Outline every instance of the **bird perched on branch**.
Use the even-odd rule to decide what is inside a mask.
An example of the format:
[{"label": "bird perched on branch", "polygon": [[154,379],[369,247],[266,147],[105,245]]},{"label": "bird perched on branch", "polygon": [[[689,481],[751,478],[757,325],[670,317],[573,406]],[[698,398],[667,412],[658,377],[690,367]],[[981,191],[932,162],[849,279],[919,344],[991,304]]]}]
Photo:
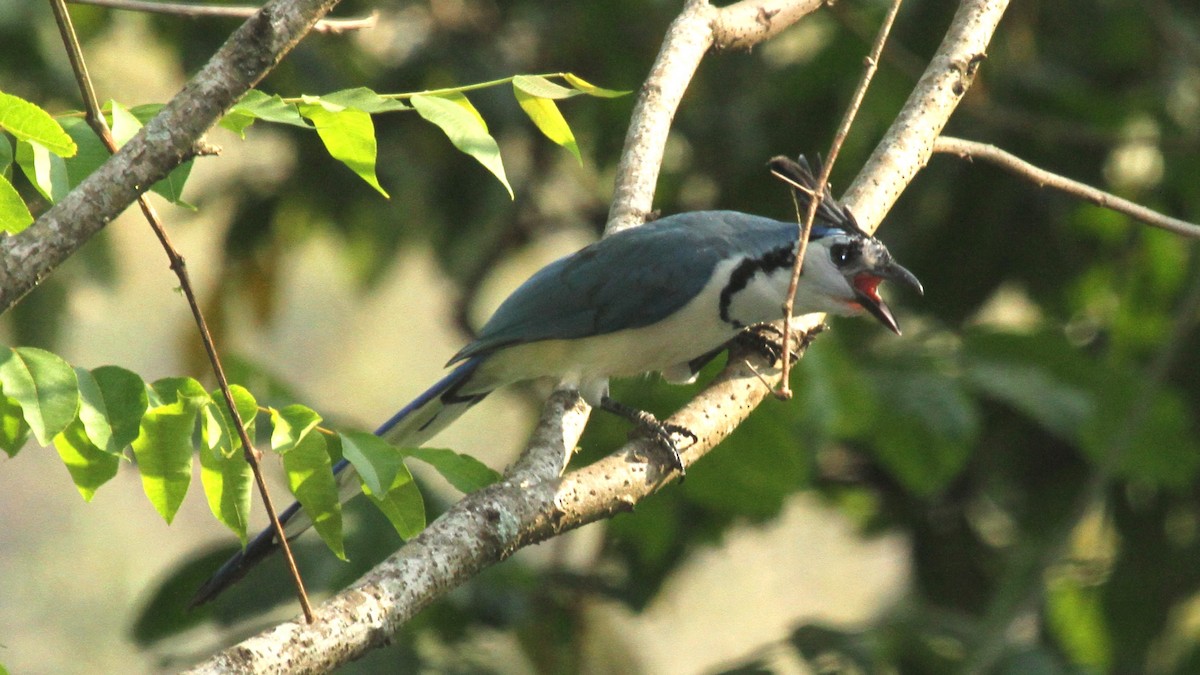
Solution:
[{"label": "bird perched on branch", "polygon": [[[687,429],[661,422],[650,414],[610,399],[608,379],[658,371],[670,382],[691,382],[702,366],[747,328],[780,319],[801,232],[797,224],[726,210],[681,213],[614,234],[542,268],[502,303],[476,337],[449,360],[455,369],[384,423],[375,433],[399,446],[418,447],[499,386],[548,376],[575,390],[591,405],[621,415],[652,434],[671,455],[675,469],[682,470],[674,437],[695,438]],[[794,315],[822,312],[838,315],[870,314],[899,335],[898,323],[877,290],[882,281],[891,280],[923,292],[916,276],[895,262],[885,246],[864,231],[826,188],[810,236],[794,304]],[[216,572],[195,595],[193,606],[209,601],[278,546],[274,532],[268,528]],[[802,214],[816,193],[816,179],[803,155],[798,162],[785,158],[772,159],[771,170],[792,185]],[[281,514],[290,538],[309,526],[297,503]],[[354,469],[344,460],[335,468],[341,484],[359,491]]]}]

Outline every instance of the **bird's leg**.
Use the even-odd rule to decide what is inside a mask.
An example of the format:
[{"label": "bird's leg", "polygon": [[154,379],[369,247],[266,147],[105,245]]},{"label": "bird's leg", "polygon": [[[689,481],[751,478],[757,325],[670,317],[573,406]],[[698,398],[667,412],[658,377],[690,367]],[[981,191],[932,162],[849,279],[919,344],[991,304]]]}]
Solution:
[{"label": "bird's leg", "polygon": [[667,451],[670,464],[679,473],[681,477],[685,475],[685,468],[682,461],[679,450],[672,436],[677,435],[688,438],[694,443],[698,441],[697,436],[687,428],[683,426],[660,421],[650,413],[616,401],[605,395],[601,400],[601,408],[626,419],[646,433],[660,446]]}]

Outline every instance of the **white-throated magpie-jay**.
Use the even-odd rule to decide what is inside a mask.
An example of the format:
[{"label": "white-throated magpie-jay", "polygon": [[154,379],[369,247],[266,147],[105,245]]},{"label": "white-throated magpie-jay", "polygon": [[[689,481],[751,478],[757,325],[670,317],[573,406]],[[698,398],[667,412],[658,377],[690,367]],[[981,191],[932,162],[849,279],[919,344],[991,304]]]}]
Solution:
[{"label": "white-throated magpie-jay", "polygon": [[[779,320],[798,244],[798,224],[730,211],[680,213],[612,235],[544,267],[511,294],[479,331],[479,336],[449,360],[458,367],[383,424],[376,433],[398,446],[419,446],[496,388],[521,381],[551,376],[580,393],[586,402],[647,424],[679,461],[670,434],[690,434],[687,430],[661,424],[650,415],[608,399],[608,379],[656,371],[672,382],[691,382],[701,363],[749,326]],[[884,245],[860,229],[853,217],[826,189],[809,241],[794,305],[795,315],[822,312],[843,316],[869,313],[899,335],[897,323],[876,289],[883,280],[893,280],[923,291],[915,276],[894,261]],[[217,571],[196,594],[192,605],[206,603],[277,547],[273,530],[267,529]],[[798,163],[779,157],[771,167],[793,184],[801,211],[808,206],[816,180],[802,155]],[[280,514],[290,538],[308,526],[296,503]],[[353,469],[344,459],[336,468],[340,484],[359,490]]]}]

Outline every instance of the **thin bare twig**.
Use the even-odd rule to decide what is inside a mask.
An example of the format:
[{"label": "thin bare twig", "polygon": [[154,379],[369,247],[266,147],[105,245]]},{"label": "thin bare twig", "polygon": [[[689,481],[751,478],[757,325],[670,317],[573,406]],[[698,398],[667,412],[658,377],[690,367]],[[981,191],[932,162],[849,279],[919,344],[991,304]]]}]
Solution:
[{"label": "thin bare twig", "polygon": [[[259,462],[261,455],[254,447],[232,396],[229,384],[209,329],[194,292],[186,267],[186,262],[171,242],[159,216],[144,194],[138,196],[137,201],[148,223],[161,244],[180,283],[181,289],[189,304],[214,373],[235,427],[243,446],[244,454],[251,467],[266,509],[283,549],[296,586],[301,606],[308,623],[315,621],[312,609],[281,524],[277,518]],[[50,0],[87,112],[86,119],[111,154],[115,154],[118,148],[101,108],[89,75],[80,45],[64,0]]]},{"label": "thin bare twig", "polygon": [[[233,18],[244,19],[251,16],[261,8],[257,6],[213,5],[188,3],[162,2],[147,0],[66,0],[72,4],[95,6],[109,9],[173,15],[191,19],[202,18]],[[333,34],[339,34],[359,30],[374,28],[378,24],[379,11],[372,11],[370,15],[358,18],[336,19],[321,19],[312,27],[314,32]]]},{"label": "thin bare twig", "polygon": [[902,0],[894,0],[880,27],[870,54],[865,61],[863,74],[832,141],[829,153],[822,165],[807,211],[800,219],[798,245],[786,298],[783,307],[783,339],[782,374],[779,388],[774,394],[785,401],[792,396],[789,383],[792,363],[790,346],[792,337],[791,324],[795,296],[811,231],[816,214],[825,193],[831,171],[871,81],[878,66],[878,62],[899,9]]},{"label": "thin bare twig", "polygon": [[1013,174],[1031,181],[1039,187],[1050,187],[1096,205],[1116,211],[1149,225],[1191,238],[1200,238],[1200,225],[1171,217],[1099,189],[1037,167],[993,145],[953,137],[941,136],[935,142],[932,150],[936,153],[954,154],[967,159],[980,159],[1000,167]]}]

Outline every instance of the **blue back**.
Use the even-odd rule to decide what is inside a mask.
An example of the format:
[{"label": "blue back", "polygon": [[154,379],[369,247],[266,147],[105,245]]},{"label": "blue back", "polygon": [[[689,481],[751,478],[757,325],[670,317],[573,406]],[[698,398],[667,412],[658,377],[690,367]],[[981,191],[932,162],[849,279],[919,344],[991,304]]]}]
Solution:
[{"label": "blue back", "polygon": [[[787,222],[731,211],[685,212],[617,233],[547,265],[512,293],[483,327],[477,339],[456,354],[451,363],[509,345],[551,339],[576,339],[650,325],[681,309],[705,287],[718,263],[729,258],[760,256],[772,250],[795,244],[798,228],[795,222]],[[814,225],[813,241],[832,231],[827,225]]]}]

